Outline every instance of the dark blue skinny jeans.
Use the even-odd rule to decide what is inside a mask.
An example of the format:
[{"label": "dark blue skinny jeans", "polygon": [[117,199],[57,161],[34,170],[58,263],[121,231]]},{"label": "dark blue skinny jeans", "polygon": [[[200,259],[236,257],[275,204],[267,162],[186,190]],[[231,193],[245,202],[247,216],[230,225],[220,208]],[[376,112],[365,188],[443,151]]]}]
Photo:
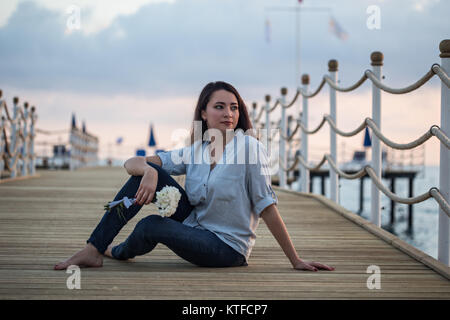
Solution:
[{"label": "dark blue skinny jeans", "polygon": [[[189,202],[186,192],[167,172],[158,165],[148,162],[148,164],[156,169],[158,173],[157,192],[167,185],[177,187],[182,195],[175,213],[170,217],[164,217],[153,214],[144,218],[137,223],[133,231],[124,242],[112,248],[112,254],[114,258],[121,260],[129,259],[139,255],[143,255],[153,250],[158,243],[164,244],[180,257],[198,266],[207,267],[224,267],[247,266],[245,257],[220,239],[212,232],[188,226],[182,224],[192,211],[193,207]],[[108,246],[127,222],[138,213],[142,206],[135,204],[122,212],[125,220],[116,212],[116,207],[106,212],[101,220],[87,241],[96,247],[99,252],[103,254]],[[122,199],[123,197],[134,198],[143,176],[131,176],[115,197],[114,201]],[[156,202],[156,192],[152,202]]]}]

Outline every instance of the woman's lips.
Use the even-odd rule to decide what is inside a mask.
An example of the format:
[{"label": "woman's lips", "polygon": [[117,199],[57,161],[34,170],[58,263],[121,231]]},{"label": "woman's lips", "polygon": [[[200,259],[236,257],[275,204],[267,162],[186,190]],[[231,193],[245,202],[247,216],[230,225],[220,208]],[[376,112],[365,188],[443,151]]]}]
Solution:
[{"label": "woman's lips", "polygon": [[227,125],[231,125],[234,123],[230,122],[221,122]]}]

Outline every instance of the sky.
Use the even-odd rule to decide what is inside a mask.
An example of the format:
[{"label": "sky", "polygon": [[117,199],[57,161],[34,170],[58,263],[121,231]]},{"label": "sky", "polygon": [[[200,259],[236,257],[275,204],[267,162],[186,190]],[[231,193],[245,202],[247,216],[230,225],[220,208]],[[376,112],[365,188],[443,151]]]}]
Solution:
[{"label": "sky", "polygon": [[[288,88],[287,100],[291,99],[299,83],[300,75],[306,73],[311,77],[310,90],[315,90],[328,71],[327,64],[330,59],[337,59],[339,64],[338,78],[340,86],[350,86],[370,68],[370,53],[380,50],[384,55],[383,74],[387,85],[398,88],[410,85],[424,75],[434,63],[440,63],[439,42],[450,37],[448,17],[450,1],[438,0],[305,0],[299,5],[297,0],[132,0],[125,1],[51,0],[1,0],[0,5],[0,88],[6,101],[11,108],[14,95],[36,107],[38,116],[37,128],[48,130],[69,129],[73,112],[79,126],[84,120],[88,132],[100,138],[100,157],[111,156],[124,159],[134,156],[136,148],[145,147],[149,137],[149,126],[153,124],[159,149],[172,149],[179,140],[174,137],[190,130],[196,101],[201,90],[208,82],[220,80],[229,82],[237,88],[250,110],[254,101],[261,108],[265,95],[270,94],[273,100],[279,97],[281,87]],[[436,76],[417,91],[403,95],[382,94],[382,130],[390,139],[400,143],[412,141],[440,122],[440,81]],[[354,130],[366,117],[371,117],[371,82],[367,82],[352,93],[337,93],[337,126],[344,131]],[[309,127],[314,128],[329,111],[329,91],[326,87],[319,95],[309,101]],[[329,128],[327,124],[319,133],[309,138],[311,160],[320,159],[324,152],[329,152]],[[352,138],[338,137],[338,156],[342,161],[351,157],[352,151],[362,148],[363,133]],[[433,137],[425,145],[425,162],[431,166],[439,163],[439,143]],[[329,30],[330,17],[334,18],[347,36],[345,40]],[[69,135],[49,136],[37,136],[38,141],[66,142]],[[368,21],[373,21],[373,11],[367,11],[372,5],[380,12],[377,28],[369,27]],[[288,115],[297,115],[300,108],[296,105],[288,110]],[[122,146],[115,145],[117,137],[123,137]],[[298,23],[294,9],[301,7]],[[271,120],[279,119],[280,113],[278,109]]]}]

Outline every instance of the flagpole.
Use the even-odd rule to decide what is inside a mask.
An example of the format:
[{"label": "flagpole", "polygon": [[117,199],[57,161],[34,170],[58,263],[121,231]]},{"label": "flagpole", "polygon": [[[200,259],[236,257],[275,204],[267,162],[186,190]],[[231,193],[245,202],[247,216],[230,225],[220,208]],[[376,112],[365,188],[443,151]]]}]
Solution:
[{"label": "flagpole", "polygon": [[301,2],[303,1],[298,0],[296,6],[287,6],[283,7],[277,6],[265,7],[264,10],[267,11],[286,11],[290,12],[295,11],[296,16],[295,17],[295,24],[294,28],[295,40],[295,60],[296,69],[294,73],[296,78],[294,82],[298,88],[300,86],[301,74],[300,68],[301,66],[300,59],[301,61],[300,49],[301,51],[300,44],[301,46],[300,37],[300,11],[309,11],[328,12],[332,11],[330,7],[323,7],[325,6],[317,7],[301,7]]},{"label": "flagpole", "polygon": [[296,64],[295,81],[296,87],[300,87],[300,78],[301,74],[300,69],[300,41],[300,19],[299,15],[300,11],[300,2],[301,4],[300,0],[297,4],[296,17],[295,16],[296,22],[295,30],[296,46]]}]

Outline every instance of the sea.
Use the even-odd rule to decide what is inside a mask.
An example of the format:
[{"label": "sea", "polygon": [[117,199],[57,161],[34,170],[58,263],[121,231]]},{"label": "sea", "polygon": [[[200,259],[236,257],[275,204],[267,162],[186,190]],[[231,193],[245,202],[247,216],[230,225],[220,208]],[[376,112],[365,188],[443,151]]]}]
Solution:
[{"label": "sea", "polygon": [[[402,240],[431,256],[436,259],[438,254],[438,224],[439,206],[434,198],[430,198],[420,203],[413,205],[413,224],[411,232],[408,232],[408,205],[399,203],[395,203],[395,222],[391,225],[390,220],[391,200],[381,192],[381,227],[385,230],[395,235]],[[358,215],[359,206],[359,192],[360,184],[359,179],[351,180],[340,178],[339,183],[340,187],[339,204],[346,209]],[[413,188],[413,196],[417,196],[424,193],[428,192],[431,187],[439,187],[439,167],[435,166],[424,166],[414,179]],[[370,221],[371,195],[371,186],[370,179],[366,179],[364,183],[363,210],[359,215],[363,218]],[[402,197],[408,198],[408,178],[397,178],[395,184],[395,194]],[[313,189],[314,193],[321,192],[320,179],[316,178],[313,182]],[[325,196],[329,198],[329,187],[328,178],[325,181]],[[383,184],[389,188],[390,181],[383,179]]]}]

